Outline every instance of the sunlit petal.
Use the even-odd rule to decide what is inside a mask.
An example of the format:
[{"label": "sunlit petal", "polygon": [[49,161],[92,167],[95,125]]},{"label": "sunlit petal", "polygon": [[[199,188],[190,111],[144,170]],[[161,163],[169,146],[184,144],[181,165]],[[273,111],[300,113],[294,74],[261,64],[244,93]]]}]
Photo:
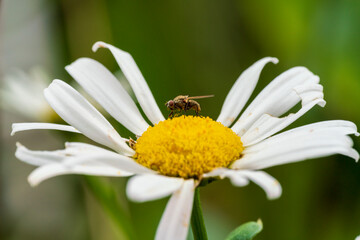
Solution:
[{"label": "sunlit petal", "polygon": [[103,106],[105,110],[123,125],[135,134],[140,136],[149,126],[142,117],[136,105],[129,95],[112,73],[97,61],[87,58],[81,58],[66,67],[66,69],[79,84],[101,105]]},{"label": "sunlit petal", "polygon": [[44,92],[45,97],[54,110],[68,123],[76,128],[86,136],[95,141],[127,155],[133,155],[134,151],[130,148],[105,118],[83,97],[74,89],[63,81],[55,80],[53,82]]}]

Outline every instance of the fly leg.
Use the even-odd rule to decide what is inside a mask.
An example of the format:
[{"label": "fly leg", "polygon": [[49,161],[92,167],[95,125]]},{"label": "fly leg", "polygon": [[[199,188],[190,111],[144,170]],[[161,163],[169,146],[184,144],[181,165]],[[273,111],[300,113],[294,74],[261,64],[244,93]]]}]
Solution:
[{"label": "fly leg", "polygon": [[184,112],[184,115],[187,111],[187,110],[191,109],[189,107],[189,101],[188,100],[184,100],[184,110],[183,108]]},{"label": "fly leg", "polygon": [[199,112],[201,111],[200,104],[198,104],[198,103],[194,101],[193,104],[192,108],[193,108],[196,114],[196,116],[199,116]]}]

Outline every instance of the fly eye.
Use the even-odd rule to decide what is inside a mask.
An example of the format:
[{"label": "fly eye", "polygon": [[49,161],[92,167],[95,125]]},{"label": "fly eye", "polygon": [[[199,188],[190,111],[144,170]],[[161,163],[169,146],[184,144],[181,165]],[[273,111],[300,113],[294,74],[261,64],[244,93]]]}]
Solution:
[{"label": "fly eye", "polygon": [[172,107],[174,106],[174,101],[172,100],[171,99],[168,103],[169,106]]}]

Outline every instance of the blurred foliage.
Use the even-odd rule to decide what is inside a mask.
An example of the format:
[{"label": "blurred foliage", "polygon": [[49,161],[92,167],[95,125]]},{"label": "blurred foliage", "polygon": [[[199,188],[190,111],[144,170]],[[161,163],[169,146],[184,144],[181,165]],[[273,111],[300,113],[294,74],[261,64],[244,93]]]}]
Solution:
[{"label": "blurred foliage", "polygon": [[[108,50],[100,50],[96,53],[91,52],[91,45],[99,40],[108,42],[132,54],[148,83],[159,106],[179,94],[201,95],[215,94],[215,98],[201,101],[203,114],[215,118],[219,112],[225,96],[240,73],[255,61],[265,56],[279,57],[280,64],[265,67],[255,92],[257,93],[276,76],[286,69],[298,65],[304,65],[320,76],[327,102],[326,108],[316,107],[290,127],[317,121],[335,119],[345,119],[360,123],[359,93],[360,89],[360,0],[326,0],[220,1],[211,0],[185,1],[66,0],[48,1],[4,0],[1,4],[1,24],[5,30],[3,48],[7,54],[2,59],[3,72],[12,67],[28,68],[33,65],[45,65],[53,77],[71,81],[63,67],[80,57],[89,57],[99,60],[115,73],[119,68]],[[202,200],[209,239],[223,239],[241,223],[261,217],[266,227],[256,239],[298,240],[307,239],[353,239],[360,233],[360,167],[350,159],[338,155],[317,160],[270,168],[268,172],[278,179],[283,187],[283,195],[279,200],[268,201],[261,189],[253,184],[246,188],[236,189],[226,180],[213,183],[203,189]],[[167,201],[166,199],[141,204],[128,203],[138,239],[152,239]],[[14,216],[11,207],[2,216],[1,222],[14,219],[0,234],[0,239],[23,239],[21,232],[36,233],[36,239],[47,239],[58,232],[69,231],[68,225],[52,225],[47,221],[29,229],[18,226],[22,214]],[[38,188],[65,181],[68,189],[78,189],[79,177],[64,177],[42,184]],[[67,239],[90,239],[88,228],[81,228],[82,234],[69,234]],[[84,193],[67,200],[75,210],[83,203]],[[111,179],[123,198],[125,179]],[[89,220],[92,233],[108,222]],[[129,137],[131,133],[112,121],[123,137]],[[40,24],[41,34],[37,34],[29,24]],[[1,161],[7,162],[14,151],[12,147]],[[36,1],[37,12],[27,8]],[[78,217],[76,224],[84,225],[86,220]],[[70,223],[74,223],[71,211],[67,216]],[[359,139],[355,139],[355,148],[360,149]],[[36,37],[46,38],[46,44],[39,40],[35,41]],[[4,202],[11,200],[1,193]],[[23,174],[21,184],[26,184]],[[13,139],[7,146],[13,146]],[[9,181],[2,176],[2,182]],[[87,212],[95,211],[93,206]],[[17,164],[21,169],[25,164]],[[165,107],[162,112],[167,115]]]}]

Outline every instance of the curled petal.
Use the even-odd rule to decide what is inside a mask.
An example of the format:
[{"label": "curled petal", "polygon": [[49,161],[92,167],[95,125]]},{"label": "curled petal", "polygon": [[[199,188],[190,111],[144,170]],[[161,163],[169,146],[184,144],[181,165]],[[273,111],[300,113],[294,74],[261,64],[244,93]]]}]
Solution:
[{"label": "curled petal", "polygon": [[206,175],[206,177],[215,177],[217,176],[221,178],[229,178],[231,182],[234,186],[242,187],[248,185],[250,180],[260,186],[265,192],[269,200],[270,199],[275,199],[280,197],[282,192],[281,186],[277,180],[265,172],[261,171],[241,170],[235,170],[223,168],[219,168],[214,170]]},{"label": "curled petal", "polygon": [[[267,86],[263,90],[246,109],[237,122],[233,125],[232,130],[242,137],[249,138],[249,136],[244,136],[245,134],[250,135],[247,132],[254,129],[256,130],[260,124],[267,124],[267,121],[275,122],[279,119],[279,122],[286,118],[287,126],[307,111],[313,106],[317,104],[321,106],[325,105],[323,98],[322,86],[318,84],[320,79],[304,67],[295,67],[278,76]],[[295,117],[289,117],[292,115],[282,118],[277,118],[288,111],[301,101],[302,107]],[[269,136],[268,134],[260,135],[251,131],[252,138],[246,140],[248,145]],[[277,129],[278,131],[282,129]]]},{"label": "curled petal", "polygon": [[229,178],[230,178],[231,182],[236,186],[243,186],[241,181],[239,181],[239,178],[242,178],[249,179],[261,187],[265,192],[269,200],[270,199],[275,199],[280,197],[281,196],[282,190],[281,186],[277,180],[265,172],[261,171],[260,171],[259,171],[237,170],[239,171],[231,171],[225,176]]},{"label": "curled petal", "polygon": [[265,58],[261,59],[255,63],[243,72],[236,81],[227,96],[223,105],[219,116],[217,120],[219,122],[226,126],[230,126],[237,117],[246,103],[250,97],[258,81],[261,72],[265,65],[270,62],[277,64],[279,59],[270,57]]},{"label": "curled petal", "polygon": [[299,118],[316,105],[324,103],[324,99],[314,99],[313,101],[305,105],[297,112],[281,118],[275,117],[268,114],[265,114],[260,117],[248,130],[241,138],[244,146],[246,147],[255,144],[280,131],[288,126]]}]

